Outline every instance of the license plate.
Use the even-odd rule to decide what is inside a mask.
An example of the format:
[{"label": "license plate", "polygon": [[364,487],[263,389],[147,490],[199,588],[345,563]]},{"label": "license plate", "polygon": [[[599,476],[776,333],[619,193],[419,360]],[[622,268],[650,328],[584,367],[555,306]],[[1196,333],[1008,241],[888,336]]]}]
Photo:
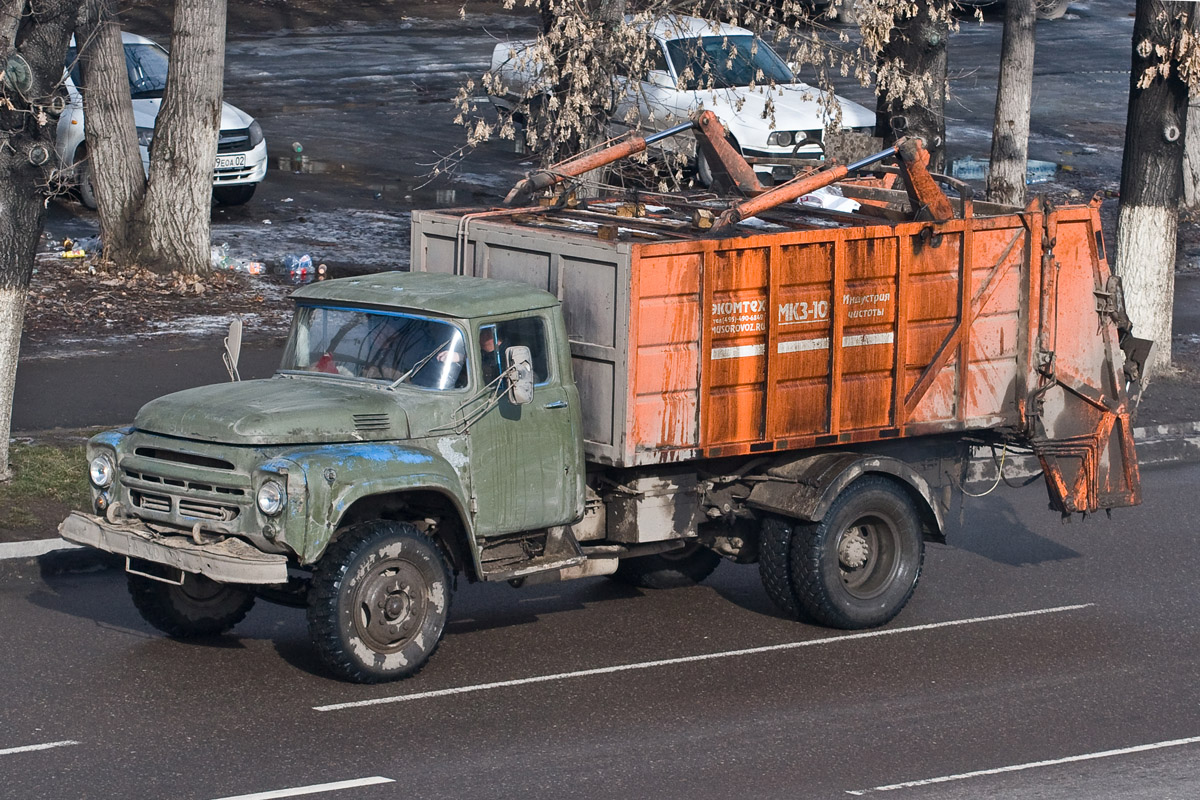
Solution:
[{"label": "license plate", "polygon": [[224,169],[244,167],[246,163],[246,154],[237,154],[235,155],[220,155],[216,156],[215,169]]}]

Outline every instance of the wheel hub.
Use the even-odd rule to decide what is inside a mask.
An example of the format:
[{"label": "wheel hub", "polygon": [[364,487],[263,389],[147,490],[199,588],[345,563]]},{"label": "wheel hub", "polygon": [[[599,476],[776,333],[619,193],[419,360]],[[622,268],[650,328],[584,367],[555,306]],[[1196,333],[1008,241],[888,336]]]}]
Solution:
[{"label": "wheel hub", "polygon": [[356,627],[372,649],[378,652],[390,652],[401,648],[417,633],[426,614],[428,588],[424,579],[414,565],[404,561],[393,561],[378,565],[365,579],[356,597]]},{"label": "wheel hub", "polygon": [[860,528],[855,528],[846,532],[839,544],[838,552],[839,560],[843,568],[852,570],[860,568],[867,563],[870,553],[868,541]]}]

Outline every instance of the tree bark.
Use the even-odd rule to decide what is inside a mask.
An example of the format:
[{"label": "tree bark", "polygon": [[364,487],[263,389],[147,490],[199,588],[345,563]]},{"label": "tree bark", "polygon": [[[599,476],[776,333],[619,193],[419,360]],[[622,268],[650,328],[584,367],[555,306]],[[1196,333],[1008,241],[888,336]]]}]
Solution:
[{"label": "tree bark", "polygon": [[145,174],[139,150],[124,52],[113,0],[86,0],[81,11],[76,33],[82,75],[88,169],[91,173],[106,258],[119,264],[131,264],[137,251],[138,238],[134,222],[145,195]]},{"label": "tree bark", "polygon": [[1172,312],[1177,231],[1177,212],[1182,192],[1182,163],[1187,121],[1188,87],[1179,75],[1173,54],[1181,33],[1189,23],[1190,13],[1162,0],[1137,0],[1134,25],[1131,83],[1121,183],[1121,202],[1118,220],[1116,272],[1123,278],[1127,309],[1136,336],[1153,340],[1155,347],[1145,371],[1149,378],[1169,370],[1171,359]]},{"label": "tree bark", "polygon": [[990,165],[986,191],[988,199],[993,202],[1019,206],[1024,206],[1035,45],[1035,0],[1008,0],[1006,6]]},{"label": "tree bark", "polygon": [[0,65],[12,55],[19,55],[28,66],[29,84],[13,87],[20,77],[10,74],[8,82],[0,82],[0,482],[10,480],[9,447],[12,405],[26,295],[45,216],[45,202],[52,189],[51,173],[54,165],[55,118],[51,108],[53,97],[63,95],[62,80],[64,58],[80,0],[43,0],[35,3],[24,0],[0,0]]},{"label": "tree bark", "polygon": [[916,14],[896,21],[889,40],[879,54],[878,65],[881,72],[898,67],[925,84],[924,101],[913,103],[908,97],[893,96],[885,90],[877,96],[877,118],[876,135],[884,139],[885,144],[890,144],[901,136],[914,136],[922,138],[930,154],[930,171],[945,172],[945,104],[948,88],[946,42],[949,31],[946,26],[936,19],[942,15],[932,14],[934,4],[945,6],[945,0],[915,0]]},{"label": "tree bark", "polygon": [[173,22],[171,64],[150,152],[150,172],[144,202],[136,214],[133,229],[141,235],[132,258],[141,265],[160,272],[176,271],[195,274],[211,271],[210,254],[212,183],[222,106],[226,0],[177,0]]}]

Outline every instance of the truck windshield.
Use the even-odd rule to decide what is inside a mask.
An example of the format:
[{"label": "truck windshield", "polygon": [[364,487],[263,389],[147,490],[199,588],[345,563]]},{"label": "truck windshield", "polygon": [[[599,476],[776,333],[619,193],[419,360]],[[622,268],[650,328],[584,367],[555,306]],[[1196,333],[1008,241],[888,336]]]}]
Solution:
[{"label": "truck windshield", "polygon": [[787,84],[797,82],[789,66],[764,42],[749,35],[736,35],[677,39],[667,41],[667,49],[679,79],[678,86],[687,91],[711,88],[725,88],[772,83]]},{"label": "truck windshield", "polygon": [[442,390],[466,387],[467,380],[466,359],[463,335],[457,327],[446,322],[402,314],[315,306],[299,306],[280,369],[285,372],[307,372],[384,382],[407,382],[420,387]]}]

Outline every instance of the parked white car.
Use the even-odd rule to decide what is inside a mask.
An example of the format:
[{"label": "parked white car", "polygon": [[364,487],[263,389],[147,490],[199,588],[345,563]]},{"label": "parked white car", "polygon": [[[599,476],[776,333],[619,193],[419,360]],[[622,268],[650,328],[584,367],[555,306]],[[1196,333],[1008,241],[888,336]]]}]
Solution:
[{"label": "parked white car", "polygon": [[[789,65],[765,42],[746,29],[689,16],[674,15],[662,18],[649,29],[653,68],[639,86],[626,91],[610,124],[620,129],[628,111],[636,106],[636,117],[646,132],[662,131],[685,120],[701,109],[712,110],[723,123],[737,148],[746,156],[761,159],[753,165],[761,180],[784,180],[792,177],[795,167],[770,161],[772,157],[822,158],[824,154],[824,130],[829,111],[820,104],[820,91],[798,80]],[[490,69],[507,93],[489,98],[498,109],[511,114],[521,96],[539,77],[528,56],[521,56],[531,44],[530,40],[496,44]],[[875,112],[846,99],[834,97],[841,110],[840,128],[870,135],[874,130]],[[708,186],[712,175],[702,155],[697,158],[692,137],[675,137],[662,144],[697,160],[698,177]]]},{"label": "parked white car", "polygon": [[[267,168],[267,150],[261,126],[250,115],[227,103],[223,103],[216,161],[214,166],[213,195],[217,202],[228,205],[241,205],[250,200],[258,184],[264,179]],[[166,50],[151,40],[131,33],[123,33],[122,37],[140,149],[144,168],[149,170],[149,148],[166,81],[169,55]],[[96,208],[96,202],[91,182],[90,164],[86,158],[83,103],[78,87],[80,82],[74,42],[67,53],[65,84],[68,92],[68,105],[58,122],[56,148],[59,161],[65,169],[73,169],[81,200],[88,208]]]}]

